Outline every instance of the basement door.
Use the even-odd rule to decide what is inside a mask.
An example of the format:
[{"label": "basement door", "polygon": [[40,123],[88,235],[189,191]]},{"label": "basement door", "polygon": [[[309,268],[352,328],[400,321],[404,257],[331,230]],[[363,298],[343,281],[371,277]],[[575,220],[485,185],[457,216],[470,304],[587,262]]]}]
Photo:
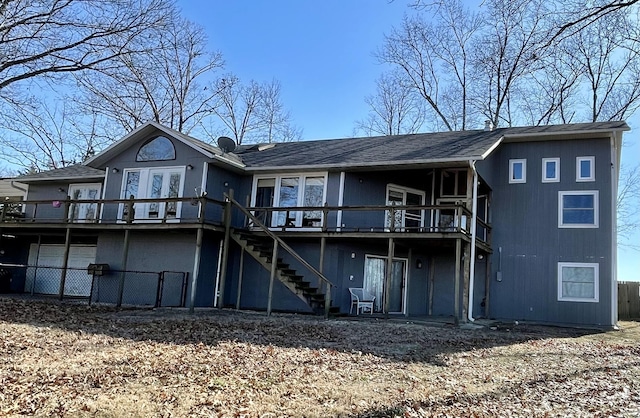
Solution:
[{"label": "basement door", "polygon": [[[58,294],[60,285],[64,253],[64,245],[56,244],[42,244],[38,250],[38,244],[32,244],[30,248],[29,261],[29,266],[38,266],[28,268],[25,286],[25,292],[32,292],[42,294]],[[96,245],[71,245],[69,250],[68,267],[65,282],[64,295],[71,296],[90,296],[92,281],[92,276],[87,273],[88,264],[95,263],[96,253]]]},{"label": "basement door", "polygon": [[389,300],[389,313],[397,314],[401,314],[405,313],[406,307],[406,274],[407,259],[393,258],[391,279],[389,295],[385,295],[386,273],[386,267],[387,261],[386,257],[374,256],[367,255],[365,258],[365,267],[363,288],[376,297],[374,304],[374,312],[384,312],[385,301],[387,296]]}]

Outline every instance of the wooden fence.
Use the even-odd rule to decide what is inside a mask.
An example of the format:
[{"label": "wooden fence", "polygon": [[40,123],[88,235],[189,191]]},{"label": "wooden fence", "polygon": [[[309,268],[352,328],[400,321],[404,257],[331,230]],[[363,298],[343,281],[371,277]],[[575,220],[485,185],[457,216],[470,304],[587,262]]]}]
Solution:
[{"label": "wooden fence", "polygon": [[618,282],[618,316],[620,320],[631,319],[640,319],[640,282]]}]

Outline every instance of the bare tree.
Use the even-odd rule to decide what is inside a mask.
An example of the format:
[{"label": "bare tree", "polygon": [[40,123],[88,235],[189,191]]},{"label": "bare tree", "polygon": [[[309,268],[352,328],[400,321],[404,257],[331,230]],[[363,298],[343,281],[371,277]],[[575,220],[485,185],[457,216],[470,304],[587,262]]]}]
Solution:
[{"label": "bare tree", "polygon": [[217,81],[215,88],[218,93],[217,102],[212,110],[223,126],[222,130],[213,127],[210,131],[232,136],[239,145],[250,142],[283,142],[299,140],[302,134],[302,130],[292,125],[290,113],[284,109],[281,99],[281,90],[280,83],[276,80],[261,84],[253,80],[247,83],[242,83],[237,76],[230,74]]},{"label": "bare tree", "polygon": [[120,0],[114,1],[92,0],[0,0],[0,94],[5,95],[4,89],[18,82],[38,77],[49,76],[100,67],[108,67],[115,58],[127,53],[134,40],[146,36],[147,30],[164,24],[169,3],[162,0]]},{"label": "bare tree", "polygon": [[384,47],[376,53],[379,61],[396,66],[403,71],[407,79],[415,90],[424,98],[436,119],[436,129],[440,124],[447,130],[466,129],[468,118],[468,86],[471,58],[470,53],[471,43],[476,33],[482,26],[481,16],[464,8],[461,1],[435,3],[429,10],[429,16],[405,17],[401,28],[392,30],[391,34],[386,36]]},{"label": "bare tree", "polygon": [[369,113],[365,119],[356,121],[355,133],[369,136],[380,135],[393,135],[417,132],[423,124],[425,115],[423,101],[411,84],[404,79],[402,73],[397,71],[382,75],[376,80],[377,90],[375,95],[366,96],[365,101],[369,108]]},{"label": "bare tree", "polygon": [[12,165],[37,172],[49,169],[60,168],[80,162],[92,155],[98,147],[102,146],[98,137],[87,131],[85,126],[77,120],[65,102],[51,103],[39,98],[34,98],[28,103],[22,103],[18,106],[13,106],[10,111],[2,114],[5,135],[0,136],[0,143],[3,149],[4,159]]},{"label": "bare tree", "polygon": [[587,119],[591,121],[614,120],[622,120],[631,115],[640,105],[640,44],[638,38],[629,37],[628,28],[636,27],[624,12],[611,12],[606,16],[602,17],[565,41],[571,45],[570,51],[572,60],[579,64],[579,69],[584,79],[584,103],[588,111]]},{"label": "bare tree", "polygon": [[215,90],[219,92],[218,101],[212,110],[230,133],[233,137],[238,145],[242,144],[246,136],[262,128],[263,124],[258,114],[258,108],[260,104],[262,92],[258,82],[252,81],[245,85],[240,82],[239,78],[231,74],[217,81]]},{"label": "bare tree", "polygon": [[638,209],[640,206],[640,165],[628,169],[622,166],[618,189],[617,204],[618,221],[617,226],[618,236],[622,238],[620,244],[640,251],[640,245],[636,243],[629,243],[632,234],[640,228],[640,213]]},{"label": "bare tree", "polygon": [[84,93],[78,103],[85,109],[93,113],[98,114],[119,126],[124,131],[130,131],[150,120],[163,124],[177,130],[187,133],[200,123],[208,115],[218,92],[210,86],[209,82],[213,77],[213,73],[223,65],[221,54],[206,52],[206,37],[202,28],[177,16],[171,22],[153,32],[153,37],[144,40],[137,52],[119,56],[114,59],[120,65],[104,70],[84,72],[77,77],[78,83]]},{"label": "bare tree", "polygon": [[296,126],[292,125],[290,112],[285,109],[281,99],[281,83],[275,79],[270,82],[264,83],[260,86],[261,93],[260,104],[257,109],[257,118],[262,122],[263,126],[256,137],[258,141],[267,143],[278,142],[289,142],[301,140],[302,134],[302,130]]}]

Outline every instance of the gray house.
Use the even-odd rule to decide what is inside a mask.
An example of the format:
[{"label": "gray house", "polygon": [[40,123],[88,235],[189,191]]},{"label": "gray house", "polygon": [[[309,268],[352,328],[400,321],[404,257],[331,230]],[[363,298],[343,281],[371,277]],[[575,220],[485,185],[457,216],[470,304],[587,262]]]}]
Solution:
[{"label": "gray house", "polygon": [[617,320],[616,269],[616,217],[615,208],[622,135],[629,127],[623,122],[596,123],[357,138],[234,147],[224,140],[219,148],[152,122],[144,125],[83,164],[17,178],[29,188],[20,213],[2,213],[0,250],[0,263],[13,268],[12,291],[90,298],[91,302],[195,307],[211,306],[296,312],[348,314],[353,309],[350,288],[362,289],[374,296],[373,313],[403,316],[449,316],[465,322],[481,317],[560,324],[614,326]]}]

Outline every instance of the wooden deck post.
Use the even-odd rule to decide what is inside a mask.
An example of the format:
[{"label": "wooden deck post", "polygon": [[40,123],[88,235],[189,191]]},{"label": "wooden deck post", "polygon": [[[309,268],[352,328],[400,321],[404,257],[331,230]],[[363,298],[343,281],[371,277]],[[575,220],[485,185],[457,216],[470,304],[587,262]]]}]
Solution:
[{"label": "wooden deck post", "polygon": [[271,316],[272,306],[272,301],[273,289],[275,277],[277,271],[278,249],[278,241],[274,240],[272,256],[271,263],[271,268],[269,285],[267,307],[267,316]]},{"label": "wooden deck post", "polygon": [[232,200],[234,196],[234,190],[229,188],[228,197],[225,202],[224,213],[224,226],[225,230],[224,235],[222,257],[221,265],[220,282],[218,293],[218,308],[222,309],[224,306],[224,296],[226,280],[228,258],[229,254],[231,221],[232,217]]},{"label": "wooden deck post", "polygon": [[489,252],[486,256],[485,277],[485,286],[484,309],[484,313],[485,319],[489,317],[490,298],[491,268],[491,255]]},{"label": "wooden deck post", "polygon": [[194,259],[194,264],[192,277],[191,284],[191,290],[189,308],[189,313],[193,313],[195,308],[195,300],[197,293],[197,288],[199,276],[199,270],[201,258],[202,246],[204,229],[200,226],[197,231],[196,240],[196,245]]},{"label": "wooden deck post", "polygon": [[59,295],[59,300],[63,300],[66,278],[70,248],[70,234],[71,230],[67,226],[65,237],[65,243],[63,259],[63,264],[61,269],[60,280]]},{"label": "wooden deck post", "polygon": [[[389,296],[391,289],[391,283],[393,266],[394,246],[394,242],[393,238],[388,238],[388,251],[386,263],[385,285],[383,310],[386,318],[388,318],[389,312]],[[395,222],[392,218],[392,222],[396,223]]]},{"label": "wooden deck post", "polygon": [[471,267],[470,250],[471,244],[466,242],[465,241],[463,249],[463,291],[462,289],[463,297],[463,301],[461,318],[463,322],[468,322],[468,314],[470,298],[470,291],[472,291],[470,288],[470,273]]},{"label": "wooden deck post", "polygon": [[429,316],[433,315],[433,300],[435,273],[435,257],[431,256],[429,259],[429,273],[428,296],[428,314]]},{"label": "wooden deck post", "polygon": [[[321,237],[320,248],[319,263],[318,270],[320,273],[324,273],[323,270],[324,262],[326,247],[326,237],[322,236],[324,237]],[[326,284],[321,280],[320,279],[319,284],[320,289],[322,292],[322,287]]]},{"label": "wooden deck post", "polygon": [[456,241],[455,252],[455,261],[454,284],[454,318],[457,324],[460,316],[460,289],[461,249],[461,239],[457,237]]},{"label": "wooden deck post", "polygon": [[121,307],[122,303],[124,288],[127,265],[128,257],[128,253],[130,238],[130,230],[125,228],[122,257],[121,267],[121,271],[118,289],[117,301],[116,306]]},{"label": "wooden deck post", "polygon": [[238,282],[238,286],[236,304],[235,309],[238,310],[240,309],[242,286],[244,267],[244,261],[245,249],[241,247],[240,260],[239,270],[238,277],[239,275]]}]

